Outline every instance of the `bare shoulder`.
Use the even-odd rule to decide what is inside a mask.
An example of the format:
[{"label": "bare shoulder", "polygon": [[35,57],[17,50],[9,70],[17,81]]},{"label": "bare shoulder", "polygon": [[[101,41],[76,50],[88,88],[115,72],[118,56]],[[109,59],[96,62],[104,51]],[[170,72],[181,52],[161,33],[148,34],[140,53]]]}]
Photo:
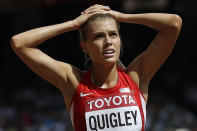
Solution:
[{"label": "bare shoulder", "polygon": [[125,72],[128,74],[138,87],[139,89],[142,93],[146,101],[148,100],[148,87],[149,83],[145,82],[144,80],[140,78],[140,76],[137,71],[131,69],[129,70],[126,69]]},{"label": "bare shoulder", "polygon": [[139,77],[138,73],[134,70],[130,70],[126,69],[125,71],[127,75],[128,74],[129,75],[138,87],[139,87]]},{"label": "bare shoulder", "polygon": [[74,66],[67,63],[60,62],[62,63],[60,64],[63,64],[65,68],[65,73],[67,74],[67,78],[65,78],[65,84],[61,86],[63,87],[60,88],[62,95],[63,93],[65,103],[68,110],[69,108],[69,107],[72,101],[74,95],[81,80],[82,80],[84,73],[84,71],[82,71],[78,68]]},{"label": "bare shoulder", "polygon": [[83,76],[84,72],[85,71],[82,71],[78,68],[70,64],[61,62],[64,66],[65,68],[65,73],[67,74],[67,78],[64,80],[66,81],[65,84],[66,88],[71,88],[76,89]]},{"label": "bare shoulder", "polygon": [[147,102],[148,96],[148,89],[149,81],[148,81],[145,79],[144,78],[143,74],[141,70],[141,66],[142,60],[145,54],[143,52],[142,54],[137,57],[137,58],[132,61],[130,65],[126,68],[125,72],[129,75],[138,87],[142,93],[146,100]]}]

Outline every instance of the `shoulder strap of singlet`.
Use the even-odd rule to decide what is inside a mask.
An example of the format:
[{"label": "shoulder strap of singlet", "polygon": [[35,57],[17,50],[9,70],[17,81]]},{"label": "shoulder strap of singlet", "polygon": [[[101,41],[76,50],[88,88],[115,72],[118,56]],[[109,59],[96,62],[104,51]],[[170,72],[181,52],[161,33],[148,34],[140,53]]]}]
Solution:
[{"label": "shoulder strap of singlet", "polygon": [[71,106],[76,97],[77,93],[78,93],[82,90],[83,86],[82,85],[86,83],[87,83],[88,78],[91,70],[92,69],[88,68],[83,75],[81,80],[78,85],[73,95],[71,102],[69,106],[69,112],[71,107]]},{"label": "shoulder strap of singlet", "polygon": [[143,111],[141,99],[140,94],[142,94],[135,82],[133,81],[131,77],[124,72],[121,68],[118,68],[119,71],[122,72],[122,76],[123,75],[125,79],[131,87],[131,85],[135,85],[133,86],[134,88],[137,92],[135,95],[138,97],[137,100],[136,100],[139,106],[140,112],[142,119],[142,131],[144,131],[145,127],[145,117]]}]

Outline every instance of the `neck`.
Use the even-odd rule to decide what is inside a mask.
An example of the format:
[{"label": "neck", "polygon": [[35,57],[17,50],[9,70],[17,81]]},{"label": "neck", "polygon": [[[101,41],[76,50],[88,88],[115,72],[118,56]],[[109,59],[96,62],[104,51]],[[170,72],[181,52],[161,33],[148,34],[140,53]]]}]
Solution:
[{"label": "neck", "polygon": [[98,86],[102,88],[110,88],[116,85],[118,80],[118,77],[117,66],[118,65],[114,64],[111,66],[106,67],[95,65],[93,65],[93,68],[91,76],[92,80],[93,83]]}]

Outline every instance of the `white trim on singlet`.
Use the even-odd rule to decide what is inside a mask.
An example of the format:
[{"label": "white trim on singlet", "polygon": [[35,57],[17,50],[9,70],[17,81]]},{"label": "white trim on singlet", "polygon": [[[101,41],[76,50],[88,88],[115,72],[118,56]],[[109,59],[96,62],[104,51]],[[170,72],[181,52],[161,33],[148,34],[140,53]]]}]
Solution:
[{"label": "white trim on singlet", "polygon": [[74,127],[74,104],[72,103],[70,107],[70,116],[73,127]]},{"label": "white trim on singlet", "polygon": [[143,96],[140,94],[140,97],[143,111],[144,116],[144,120],[146,124],[146,101],[145,101]]}]

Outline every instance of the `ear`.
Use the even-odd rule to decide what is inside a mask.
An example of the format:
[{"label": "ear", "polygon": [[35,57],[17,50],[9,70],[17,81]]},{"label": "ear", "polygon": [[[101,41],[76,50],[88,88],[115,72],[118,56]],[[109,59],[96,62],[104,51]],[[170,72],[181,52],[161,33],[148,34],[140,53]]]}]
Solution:
[{"label": "ear", "polygon": [[86,49],[86,45],[82,40],[80,43],[82,49],[84,53],[88,54],[87,47]]}]

